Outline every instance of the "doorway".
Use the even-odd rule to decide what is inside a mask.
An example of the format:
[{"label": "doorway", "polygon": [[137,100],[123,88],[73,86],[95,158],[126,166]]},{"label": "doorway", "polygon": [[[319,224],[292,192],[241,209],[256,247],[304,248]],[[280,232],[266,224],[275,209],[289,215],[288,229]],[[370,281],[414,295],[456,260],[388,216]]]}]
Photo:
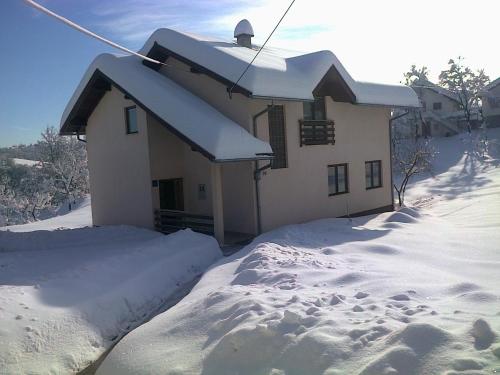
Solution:
[{"label": "doorway", "polygon": [[183,179],[182,178],[159,180],[160,209],[169,210],[184,211]]}]

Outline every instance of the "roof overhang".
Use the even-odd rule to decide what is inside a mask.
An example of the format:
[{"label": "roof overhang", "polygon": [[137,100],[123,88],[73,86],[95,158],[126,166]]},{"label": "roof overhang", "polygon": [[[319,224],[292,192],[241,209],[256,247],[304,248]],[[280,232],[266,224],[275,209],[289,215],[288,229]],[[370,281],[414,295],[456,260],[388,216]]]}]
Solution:
[{"label": "roof overhang", "polygon": [[62,118],[60,131],[62,135],[84,134],[88,119],[106,92],[115,87],[179,138],[213,162],[225,162],[268,159],[272,159],[272,149],[268,143],[256,138],[239,125],[226,117],[201,99],[162,75],[142,65],[141,60],[133,56],[118,58],[107,53],[97,57],[87,71],[67,106]]}]

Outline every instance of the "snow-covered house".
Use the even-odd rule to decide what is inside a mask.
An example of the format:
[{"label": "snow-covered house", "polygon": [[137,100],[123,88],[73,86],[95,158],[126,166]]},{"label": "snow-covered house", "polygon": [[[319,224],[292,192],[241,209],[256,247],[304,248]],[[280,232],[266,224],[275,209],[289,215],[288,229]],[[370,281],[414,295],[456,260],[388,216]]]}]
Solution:
[{"label": "snow-covered house", "polygon": [[482,113],[487,127],[500,127],[500,77],[486,86],[481,95],[482,107]]},{"label": "snow-covered house", "polygon": [[[421,110],[422,118],[418,131],[418,135],[426,137],[431,136],[447,136],[454,135],[462,131],[466,128],[466,121],[464,116],[464,112],[460,109],[460,100],[457,94],[446,89],[427,80],[422,78],[414,82],[411,86],[418,96],[422,106]],[[472,115],[473,126],[479,125],[479,113],[475,111]]]},{"label": "snow-covered house", "polygon": [[331,51],[320,51],[306,54],[265,47],[238,83],[238,79],[259,49],[250,41],[253,34],[250,24],[244,20],[235,29],[236,43],[164,29],[155,31],[139,52],[164,63],[156,64],[135,56],[117,57],[107,54],[99,55],[88,69],[67,106],[61,121],[61,135],[86,135],[91,188],[93,221],[95,225],[128,224],[168,231],[187,226],[202,231],[213,232],[220,242],[236,234],[253,235],[285,224],[302,222],[314,219],[391,210],[393,206],[391,178],[390,133],[389,121],[392,107],[419,107],[418,97],[409,87],[359,82],[353,79]]}]

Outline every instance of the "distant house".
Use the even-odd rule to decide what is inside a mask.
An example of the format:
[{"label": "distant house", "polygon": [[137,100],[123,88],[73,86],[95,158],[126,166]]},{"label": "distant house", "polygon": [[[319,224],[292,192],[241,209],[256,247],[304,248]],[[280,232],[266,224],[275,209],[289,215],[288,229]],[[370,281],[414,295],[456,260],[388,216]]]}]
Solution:
[{"label": "distant house", "polygon": [[482,110],[484,119],[487,127],[500,127],[500,77],[486,86],[481,95],[482,103]]},{"label": "distant house", "polygon": [[17,158],[10,158],[11,162],[15,165],[22,166],[31,167],[42,168],[43,166],[41,161],[25,159]]},{"label": "distant house", "polygon": [[[454,135],[466,129],[467,125],[463,110],[460,107],[460,100],[457,94],[435,84],[425,79],[419,79],[411,85],[412,89],[417,93],[422,105],[421,112],[423,121],[420,124],[419,135],[424,137],[435,136],[447,136]],[[473,111],[472,115],[473,127],[478,127],[480,123],[479,111]]]},{"label": "distant house", "polygon": [[259,49],[250,42],[253,32],[247,20],[240,22],[235,31],[236,43],[161,28],[153,33],[139,52],[164,63],[160,65],[132,56],[120,57],[104,54],[97,57],[87,70],[63,114],[60,133],[64,135],[86,135],[94,225],[129,224],[168,232],[185,227],[214,234],[221,243],[253,235],[287,224],[304,222],[314,219],[393,210],[389,119],[392,107],[419,107],[418,98],[409,87],[365,83],[354,80],[331,51],[322,51],[305,54],[266,47],[238,83],[239,78]]}]

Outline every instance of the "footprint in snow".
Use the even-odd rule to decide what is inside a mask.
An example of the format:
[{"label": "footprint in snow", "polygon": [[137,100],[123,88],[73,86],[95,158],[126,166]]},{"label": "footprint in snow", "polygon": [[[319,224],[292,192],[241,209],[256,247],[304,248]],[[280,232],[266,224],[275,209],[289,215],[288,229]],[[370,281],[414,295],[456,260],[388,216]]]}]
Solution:
[{"label": "footprint in snow", "polygon": [[410,299],[410,297],[408,295],[404,294],[396,294],[398,295],[391,296],[390,299],[397,301],[409,301]]},{"label": "footprint in snow", "polygon": [[354,297],[357,299],[361,299],[365,298],[369,296],[369,293],[363,292],[359,291],[361,292],[356,293],[356,295]]},{"label": "footprint in snow", "polygon": [[472,327],[471,334],[475,340],[474,347],[478,350],[483,350],[489,348],[494,341],[496,337],[495,333],[492,330],[490,326],[484,319],[479,319],[474,322]]}]

